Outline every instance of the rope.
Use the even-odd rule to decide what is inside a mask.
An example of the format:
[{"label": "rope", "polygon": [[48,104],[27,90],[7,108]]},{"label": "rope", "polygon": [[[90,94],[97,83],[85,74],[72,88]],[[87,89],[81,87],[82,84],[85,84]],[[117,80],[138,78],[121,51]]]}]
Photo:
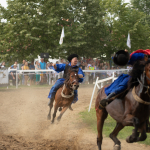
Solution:
[{"label": "rope", "polygon": [[135,100],[138,102],[146,105],[150,105],[150,102],[147,102],[141,99],[135,92],[135,85],[132,91],[132,94]]},{"label": "rope", "polygon": [[61,94],[62,97],[66,98],[70,98],[74,95],[74,91],[72,91],[71,95],[67,95],[63,94],[63,92],[66,86],[64,85],[66,84],[64,84]]}]

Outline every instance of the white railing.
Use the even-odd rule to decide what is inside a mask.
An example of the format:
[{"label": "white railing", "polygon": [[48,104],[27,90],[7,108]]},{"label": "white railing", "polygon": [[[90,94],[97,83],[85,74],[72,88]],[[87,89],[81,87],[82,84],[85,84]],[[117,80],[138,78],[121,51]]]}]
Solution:
[{"label": "white railing", "polygon": [[[115,72],[113,72],[112,77],[110,77],[103,79],[99,80],[98,81],[99,77],[97,77],[94,88],[92,94],[89,107],[88,112],[90,112],[90,107],[91,109],[92,102],[94,95],[96,87],[96,85],[98,89],[101,89],[103,86],[103,82],[110,80],[112,80],[113,83],[115,79],[116,81],[117,78],[115,76]],[[101,86],[98,85],[99,83],[100,85]],[[110,70],[113,71],[115,70]],[[127,70],[128,70],[128,69],[127,68]]]},{"label": "white railing", "polygon": [[[95,86],[99,87],[98,88],[102,87],[103,86],[103,82],[109,80],[113,79],[112,80],[112,83],[115,79],[114,74],[114,72],[127,71],[129,70],[127,69],[118,69],[116,70],[83,70],[83,72],[96,73],[109,72],[113,72],[113,76],[105,79],[100,80],[96,79],[96,81]],[[31,73],[48,72],[46,73],[51,72],[56,72],[52,69],[38,70],[22,70],[12,69],[7,70],[10,72],[12,71],[16,71],[16,88],[18,88],[18,74],[23,74],[25,72]],[[100,83],[100,87],[99,86],[98,84]],[[93,87],[95,88],[97,87]],[[94,95],[93,93],[92,95]]]}]

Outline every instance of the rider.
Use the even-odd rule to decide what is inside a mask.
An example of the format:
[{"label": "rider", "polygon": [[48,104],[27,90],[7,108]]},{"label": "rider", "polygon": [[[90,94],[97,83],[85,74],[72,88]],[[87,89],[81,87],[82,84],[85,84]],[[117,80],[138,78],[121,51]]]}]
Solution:
[{"label": "rider", "polygon": [[[69,56],[68,55],[67,61],[68,59],[69,63],[68,65],[64,64],[53,64],[54,70],[59,73],[59,72],[64,71],[64,73],[63,78],[58,79],[54,85],[52,87],[49,93],[48,97],[50,100],[48,104],[49,107],[51,100],[53,101],[55,97],[55,95],[57,91],[60,87],[61,86],[64,84],[65,79],[67,76],[68,70],[71,68],[78,69],[79,82],[81,82],[79,83],[83,82],[84,73],[83,72],[81,68],[77,66],[78,59],[78,55],[77,54],[73,54]],[[77,90],[74,90],[74,98],[73,103],[77,102],[78,98]]]},{"label": "rider", "polygon": [[[102,109],[106,107],[110,102],[109,99],[122,92],[126,89],[127,89],[128,82],[130,78],[131,77],[127,74],[121,74],[111,85],[105,88],[105,93],[107,96],[105,99],[101,100],[99,104],[99,108]],[[148,50],[143,50],[139,49],[141,50],[137,50],[130,54],[130,57],[129,55],[127,51],[128,50],[121,50],[116,53],[113,59],[114,63],[118,65],[118,64],[122,66],[126,65],[128,62],[128,64],[133,66],[135,62],[139,60],[143,60],[147,61],[148,59],[148,55],[150,55],[150,50],[146,49]]]}]

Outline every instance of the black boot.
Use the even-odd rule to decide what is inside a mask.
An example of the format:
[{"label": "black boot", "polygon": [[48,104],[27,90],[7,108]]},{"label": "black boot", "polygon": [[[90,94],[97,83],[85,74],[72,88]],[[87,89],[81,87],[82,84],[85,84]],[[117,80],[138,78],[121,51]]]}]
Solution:
[{"label": "black boot", "polygon": [[110,93],[106,98],[101,100],[99,103],[99,109],[103,109],[104,108],[111,102],[108,100],[116,95],[115,93]]}]

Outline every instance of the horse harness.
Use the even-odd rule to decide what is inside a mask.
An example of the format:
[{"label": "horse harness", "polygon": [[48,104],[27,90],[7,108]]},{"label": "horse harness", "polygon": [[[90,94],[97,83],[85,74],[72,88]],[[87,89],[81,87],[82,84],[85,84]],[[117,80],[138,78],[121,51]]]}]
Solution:
[{"label": "horse harness", "polygon": [[74,95],[74,91],[72,89],[71,95],[65,95],[63,92],[66,86],[65,85],[64,83],[63,88],[61,92],[61,96],[65,98],[70,98]]},{"label": "horse harness", "polygon": [[[140,103],[142,103],[146,105],[150,105],[150,102],[147,102],[141,99],[135,92],[135,85],[134,88],[132,90],[132,94],[135,100],[139,102]],[[147,93],[150,98],[150,96],[148,92],[150,88],[150,87],[145,85],[137,78],[137,79],[139,83],[140,84],[144,87],[148,89],[147,90],[145,93],[146,94]],[[144,73],[147,79],[150,81],[150,80],[146,75],[144,70]]]}]

